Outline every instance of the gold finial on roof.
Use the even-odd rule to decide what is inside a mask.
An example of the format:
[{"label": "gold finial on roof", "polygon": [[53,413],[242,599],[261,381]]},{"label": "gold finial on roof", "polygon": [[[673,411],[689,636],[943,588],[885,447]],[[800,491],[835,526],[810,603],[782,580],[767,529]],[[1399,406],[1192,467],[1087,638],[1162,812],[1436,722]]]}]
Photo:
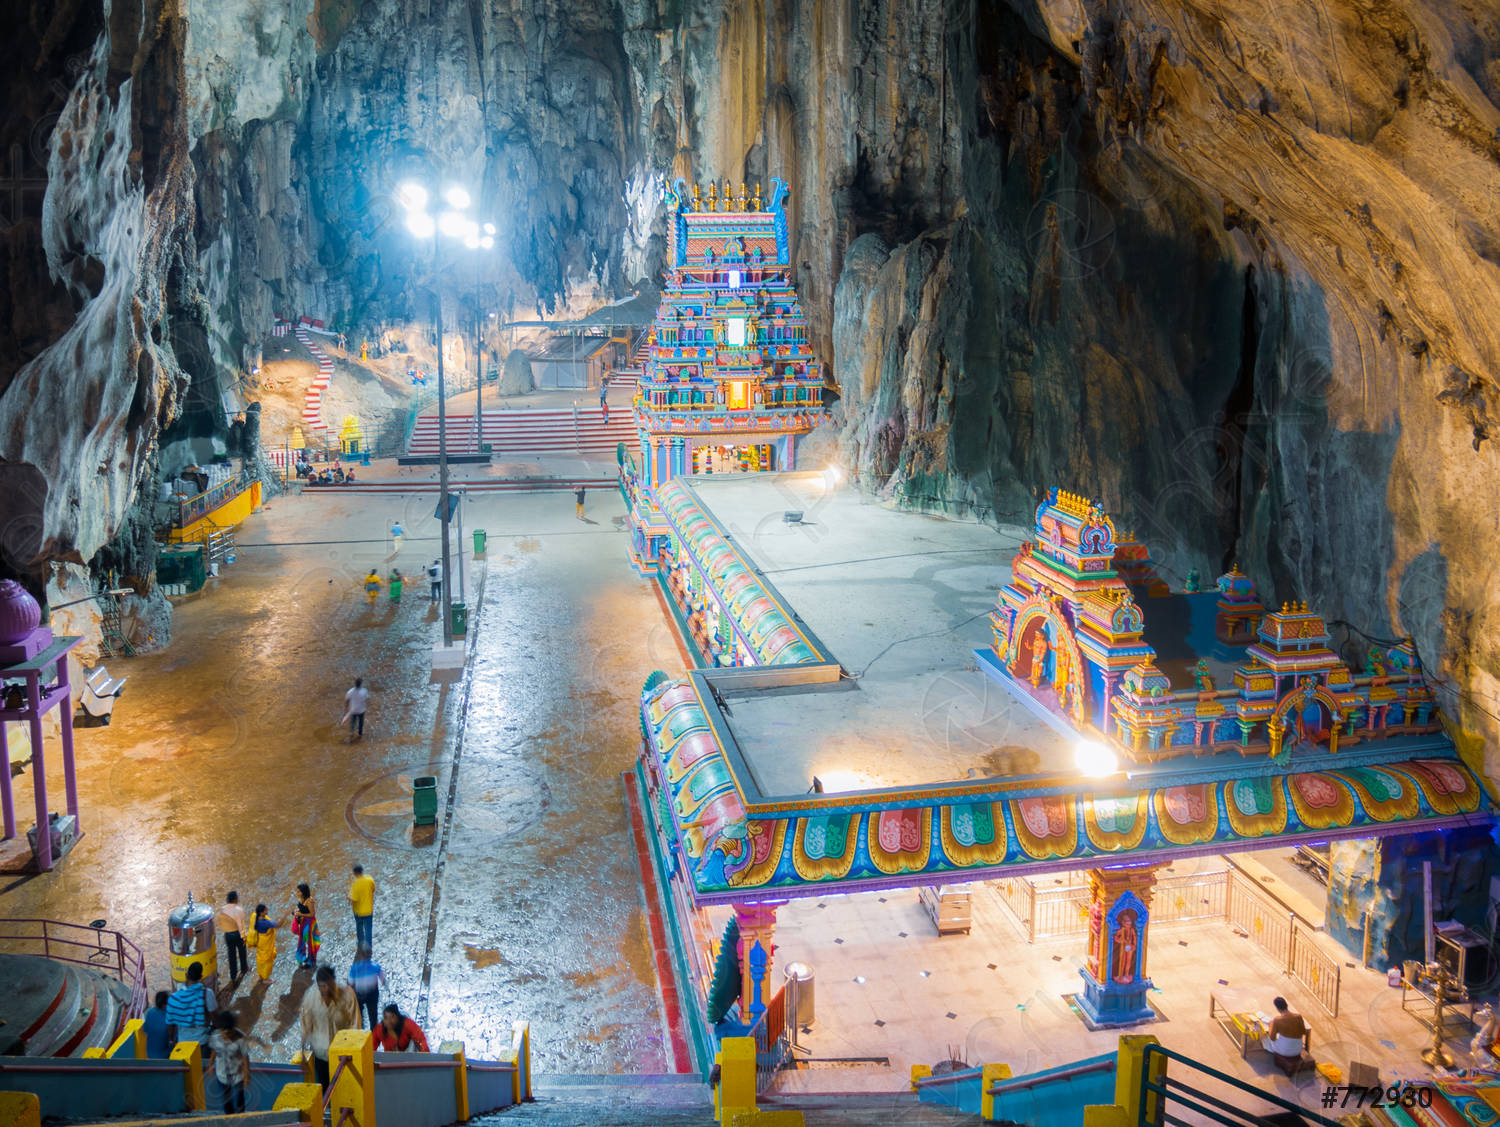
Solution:
[{"label": "gold finial on roof", "polygon": [[692,211],[702,211],[701,189],[701,185],[695,182],[692,188]]},{"label": "gold finial on roof", "polygon": [[762,210],[761,198],[762,194],[761,184],[756,182],[754,190],[754,210],[758,211]]},{"label": "gold finial on roof", "polygon": [[732,193],[732,185],[730,180],[726,177],[723,182],[723,203],[722,210],[726,212],[731,211]]},{"label": "gold finial on roof", "polygon": [[737,210],[742,211],[746,210],[747,196],[747,191],[746,186],[743,182],[739,184],[736,199]]},{"label": "gold finial on roof", "polygon": [[1287,613],[1289,608],[1289,604],[1287,602],[1283,602],[1281,609],[1282,613]]},{"label": "gold finial on roof", "polygon": [[707,196],[708,205],[707,210],[711,212],[717,210],[717,183],[710,180]]}]

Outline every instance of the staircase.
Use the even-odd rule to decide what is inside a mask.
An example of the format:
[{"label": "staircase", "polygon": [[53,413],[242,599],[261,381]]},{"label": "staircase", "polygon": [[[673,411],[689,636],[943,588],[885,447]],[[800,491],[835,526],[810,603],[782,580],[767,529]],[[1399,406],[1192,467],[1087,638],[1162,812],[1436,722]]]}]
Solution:
[{"label": "staircase", "polygon": [[[623,404],[611,408],[607,423],[599,406],[553,409],[485,410],[481,435],[472,416],[447,416],[446,448],[450,455],[477,452],[478,444],[490,443],[494,455],[503,459],[524,456],[606,456],[612,459],[619,443],[633,444],[636,436],[630,406]],[[438,454],[438,418],[434,412],[419,416],[408,441],[407,457],[437,458]]]},{"label": "staircase", "polygon": [[0,954],[0,980],[8,984],[0,1007],[0,1054],[57,1057],[80,1056],[88,1048],[109,1046],[123,1026],[131,999],[131,988],[119,980],[91,967],[35,956]]},{"label": "staircase", "polygon": [[[710,1089],[697,1076],[578,1076],[534,1077],[535,1102],[478,1117],[470,1122],[483,1127],[512,1127],[523,1124],[564,1127],[708,1127],[715,1123]],[[868,1127],[872,1124],[898,1124],[902,1127],[956,1127],[960,1124],[978,1124],[978,1118],[949,1108],[918,1102],[916,1096],[905,1093],[877,1094],[787,1094],[781,1098],[761,1097],[760,1110],[802,1110],[807,1127]]]},{"label": "staircase", "polygon": [[333,362],[330,356],[314,343],[307,325],[300,320],[295,326],[294,333],[297,339],[313,356],[317,364],[317,374],[306,392],[302,414],[303,426],[309,436],[325,437],[329,429],[322,419],[322,392],[329,385],[333,371]]},{"label": "staircase", "polygon": [[206,521],[203,538],[207,561],[210,566],[233,562],[235,553],[235,535],[233,526],[220,526]]},{"label": "staircase", "polygon": [[609,373],[609,385],[611,389],[618,387],[629,391],[632,395],[639,382],[640,376],[649,353],[649,327],[642,330],[637,339],[632,353],[625,364],[618,370]]}]

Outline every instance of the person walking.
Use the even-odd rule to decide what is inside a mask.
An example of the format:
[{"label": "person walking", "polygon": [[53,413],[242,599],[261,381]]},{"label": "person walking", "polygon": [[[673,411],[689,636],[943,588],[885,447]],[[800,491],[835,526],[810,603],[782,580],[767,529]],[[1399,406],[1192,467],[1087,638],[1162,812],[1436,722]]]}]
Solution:
[{"label": "person walking", "polygon": [[321,941],[317,926],[316,902],[307,883],[298,883],[297,890],[298,896],[294,903],[293,920],[293,930],[298,938],[296,955],[299,965],[310,969],[316,967],[318,950]]},{"label": "person walking", "polygon": [[168,991],[160,990],[155,994],[153,1007],[144,1016],[142,1025],[145,1039],[147,1057],[153,1059],[165,1059],[169,1057],[172,1045],[166,1013],[170,996]]},{"label": "person walking", "polygon": [[376,570],[373,567],[363,581],[363,587],[369,607],[374,607],[380,591],[381,581]]},{"label": "person walking", "polygon": [[227,951],[230,981],[235,983],[248,969],[248,957],[244,935],[246,924],[243,907],[239,903],[238,892],[232,890],[226,894],[226,901],[216,914],[215,926],[224,938]]},{"label": "person walking", "polygon": [[405,531],[399,520],[392,524],[391,529],[391,535],[394,547],[393,554],[398,554],[401,549]]},{"label": "person walking", "polygon": [[278,954],[276,932],[282,925],[282,920],[273,921],[269,918],[267,904],[261,903],[256,906],[250,933],[250,944],[256,947],[257,961],[257,974],[262,983],[269,983]]},{"label": "person walking", "polygon": [[302,1003],[300,1014],[303,1049],[313,1057],[315,1077],[320,1086],[326,1090],[330,1080],[329,1055],[332,1039],[341,1030],[358,1030],[360,1021],[358,1004],[352,987],[338,984],[332,967],[319,967],[316,976],[316,989],[307,993]]},{"label": "person walking", "polygon": [[250,1077],[249,1042],[237,1027],[235,1015],[230,1010],[223,1010],[215,1015],[215,1029],[209,1038],[209,1046],[212,1050],[214,1074],[222,1089],[223,1111],[226,1116],[244,1112],[246,1105],[246,1090]]},{"label": "person walking", "polygon": [[399,604],[403,588],[403,576],[398,569],[393,568],[387,580],[390,601],[394,604]]},{"label": "person walking", "polygon": [[350,734],[353,739],[362,739],[369,692],[362,686],[362,678],[356,678],[353,687],[346,692],[346,710],[344,718],[349,724]]},{"label": "person walking", "polygon": [[440,560],[434,559],[427,569],[427,574],[430,585],[430,600],[432,605],[437,605],[440,600],[442,587],[441,576],[441,567]]},{"label": "person walking", "polygon": [[355,864],[352,870],[352,879],[348,894],[355,922],[356,944],[372,950],[373,946],[372,929],[376,884],[373,878],[366,874],[361,864]]},{"label": "person walking", "polygon": [[385,1006],[381,1025],[375,1032],[375,1051],[397,1052],[416,1051],[425,1053],[430,1051],[425,1035],[416,1022],[402,1014],[398,1006],[393,1003]]},{"label": "person walking", "polygon": [[575,490],[576,512],[577,519],[582,520],[584,517],[584,509],[585,487],[580,486]]},{"label": "person walking", "polygon": [[174,1043],[190,1042],[205,1042],[208,1035],[212,1016],[217,1007],[212,994],[203,980],[203,965],[195,961],[186,969],[186,984],[169,995],[166,1012],[169,1036]]},{"label": "person walking", "polygon": [[380,987],[386,983],[379,963],[374,963],[369,946],[361,944],[357,949],[355,960],[350,969],[349,983],[355,994],[357,1002],[372,1032],[378,1032],[381,1021],[379,1002]]}]

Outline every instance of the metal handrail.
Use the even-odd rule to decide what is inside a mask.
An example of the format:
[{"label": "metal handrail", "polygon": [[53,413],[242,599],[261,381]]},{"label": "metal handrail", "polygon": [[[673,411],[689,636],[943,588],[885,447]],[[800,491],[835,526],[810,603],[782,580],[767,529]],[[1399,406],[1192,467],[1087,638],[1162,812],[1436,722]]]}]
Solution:
[{"label": "metal handrail", "polygon": [[142,1063],[133,1058],[126,1058],[130,1063],[117,1063],[107,1058],[74,1061],[64,1058],[29,1057],[11,1059],[25,1063],[12,1063],[0,1060],[0,1072],[19,1072],[40,1070],[63,1073],[85,1073],[114,1072],[135,1074],[144,1073],[181,1073],[185,1067],[183,1063],[169,1064],[152,1064]]},{"label": "metal handrail", "polygon": [[[42,957],[115,972],[120,981],[130,986],[131,996],[126,1015],[128,1019],[139,1018],[145,1013],[147,988],[144,955],[133,942],[117,931],[43,918],[0,917],[0,928],[10,925],[39,925],[39,934],[25,934],[19,931],[0,930],[0,942],[42,943]],[[113,965],[53,951],[53,946],[85,949],[96,955],[102,953],[113,956]],[[83,932],[95,938],[93,943],[83,942],[64,934],[53,936],[53,929],[67,929],[73,932]],[[106,945],[105,936],[114,941]]]},{"label": "metal handrail", "polygon": [[1057,1070],[1025,1075],[1000,1082],[988,1089],[988,1094],[992,1096],[1011,1091],[1022,1090],[1054,1080],[1063,1080],[1100,1071],[1114,1071],[1117,1064],[1117,1057],[1112,1054],[1106,1058]]},{"label": "metal handrail", "polygon": [[510,1064],[484,1064],[466,1063],[466,1070],[477,1072],[514,1073],[519,1071],[518,1066]]},{"label": "metal handrail", "polygon": [[[1263,1089],[1250,1084],[1155,1043],[1145,1045],[1142,1061],[1142,1079],[1137,1123],[1166,1121],[1164,1114],[1148,1119],[1148,1111],[1154,1094],[1161,1106],[1158,1110],[1164,1113],[1166,1101],[1171,1097],[1217,1121],[1234,1127],[1238,1123],[1251,1127],[1263,1119],[1167,1076],[1165,1062],[1161,1068],[1161,1082],[1153,1081],[1152,1056],[1158,1056],[1167,1061],[1176,1061],[1208,1076],[1238,1091],[1246,1093],[1283,1110],[1291,1111],[1301,1116],[1303,1121],[1327,1127],[1339,1127],[1337,1122]],[[1225,1118],[1197,1103],[1198,1098],[1241,1117],[1238,1121]],[[1172,1088],[1192,1092],[1194,1098],[1172,1093]]]},{"label": "metal handrail", "polygon": [[345,1056],[340,1060],[337,1068],[330,1077],[322,1105],[322,1112],[324,1117],[328,1113],[337,1083],[346,1068],[350,1068],[358,1079],[358,1071],[353,1069],[351,1063],[352,1057]]}]

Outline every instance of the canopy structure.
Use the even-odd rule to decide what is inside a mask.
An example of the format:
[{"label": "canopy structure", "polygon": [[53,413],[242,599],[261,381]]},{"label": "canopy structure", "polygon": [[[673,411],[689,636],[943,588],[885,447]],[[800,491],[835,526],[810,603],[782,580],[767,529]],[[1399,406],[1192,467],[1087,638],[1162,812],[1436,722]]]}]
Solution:
[{"label": "canopy structure", "polygon": [[[642,760],[655,826],[695,904],[768,902],[803,896],[1115,865],[1153,865],[1196,854],[1283,847],[1301,842],[1411,834],[1490,821],[1491,799],[1431,714],[1419,668],[1393,650],[1390,670],[1337,679],[1339,667],[1325,659],[1330,679],[1352,702],[1337,701],[1334,718],[1344,738],[1277,740],[1274,754],[1255,739],[1192,739],[1189,717],[1149,744],[1143,735],[1133,746],[1174,754],[1142,756],[1093,779],[1058,758],[1027,774],[958,778],[933,772],[902,786],[828,793],[763,791],[758,779],[789,777],[772,769],[796,726],[799,708],[813,708],[818,693],[871,692],[867,681],[851,682],[829,650],[689,484],[673,480],[659,488],[668,562],[684,580],[689,597],[736,640],[737,665],[699,668],[680,681],[653,675],[641,697]],[[1097,734],[1088,724],[1068,725],[1075,702],[1085,721],[1094,698],[1073,678],[1058,692],[1045,682],[1062,678],[1048,665],[1039,696],[1028,683],[1011,690],[1031,710],[1042,710],[1072,740]],[[1266,713],[1272,724],[1314,692],[1301,669],[1277,685],[1270,655],[1265,676],[1273,682]],[[1129,575],[1148,607],[1171,608],[1174,599],[1149,593],[1156,581],[1140,544],[1127,542],[1131,556],[1108,573]],[[1174,691],[1163,674],[1160,692],[1120,683],[1148,703],[1199,704],[1220,690]],[[779,728],[745,720],[761,691],[777,693]],[[1312,621],[1312,613],[1299,608],[1263,616],[1262,634],[1285,618]],[[1133,612],[1127,631],[1139,637],[1141,612],[1122,595],[1111,604]],[[892,727],[882,739],[899,756],[907,733]],[[1387,696],[1356,709],[1354,698],[1378,690]],[[1068,636],[1059,631],[1047,654],[1065,653]],[[1066,600],[1048,602],[1058,620]],[[977,653],[982,673],[993,650]],[[1298,645],[1317,640],[1303,628]],[[1132,654],[1136,667],[1151,659]]]},{"label": "canopy structure", "polygon": [[1386,763],[1313,767],[1282,773],[1255,773],[1219,781],[1163,779],[1150,785],[1083,789],[1056,779],[995,779],[902,792],[879,791],[758,801],[747,794],[709,718],[714,708],[693,681],[666,681],[648,690],[641,699],[643,731],[661,785],[662,826],[682,850],[695,900],[702,902],[823,895],[834,885],[841,891],[1006,876],[1114,863],[1167,863],[1179,857],[1342,837],[1371,837],[1464,825],[1492,810],[1477,779],[1464,764],[1438,747],[1420,757]]}]

